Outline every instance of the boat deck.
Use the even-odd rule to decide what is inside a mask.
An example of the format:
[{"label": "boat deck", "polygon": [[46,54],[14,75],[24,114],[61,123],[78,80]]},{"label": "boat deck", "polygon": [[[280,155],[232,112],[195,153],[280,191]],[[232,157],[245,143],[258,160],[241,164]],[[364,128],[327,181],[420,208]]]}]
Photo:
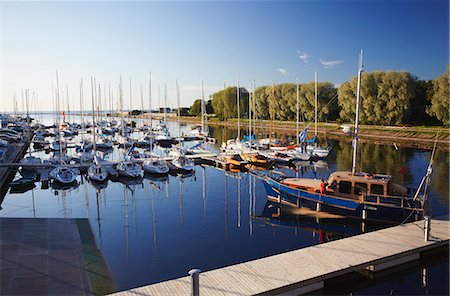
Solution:
[{"label": "boat deck", "polygon": [[[325,281],[347,273],[363,270],[377,271],[415,260],[419,259],[422,252],[448,244],[450,235],[450,222],[446,220],[431,220],[431,241],[424,241],[424,220],[416,222],[405,224],[301,249],[208,271],[200,274],[200,295],[248,295],[263,294],[267,295],[282,294],[296,295],[310,292],[323,288]],[[187,276],[176,279],[116,293],[113,295],[191,295],[191,278]]]}]

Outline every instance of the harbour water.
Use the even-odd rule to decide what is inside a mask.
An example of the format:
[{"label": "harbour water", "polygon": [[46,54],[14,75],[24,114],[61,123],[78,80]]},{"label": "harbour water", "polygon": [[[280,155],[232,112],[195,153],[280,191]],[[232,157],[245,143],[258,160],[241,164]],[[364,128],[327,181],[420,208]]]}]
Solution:
[{"label": "harbour water", "polygon": [[[193,175],[172,175],[158,178],[147,176],[137,181],[120,180],[96,187],[83,176],[78,176],[79,186],[70,190],[44,189],[39,182],[34,189],[21,193],[7,193],[1,204],[0,217],[29,217],[88,218],[98,246],[105,258],[118,289],[122,290],[184,276],[192,268],[208,270],[325,242],[388,226],[387,224],[361,222],[347,219],[305,218],[294,209],[282,207],[268,202],[261,181],[246,172],[235,173],[225,172],[212,167],[196,165]],[[431,151],[402,148],[363,143],[360,150],[361,157],[357,169],[368,172],[380,172],[392,174],[400,183],[417,187],[426,171]],[[365,286],[348,285],[345,289],[329,293],[378,294],[448,294],[448,257],[426,265],[428,271],[428,283],[423,285],[422,268],[414,268]],[[348,170],[351,166],[351,143],[344,141],[321,139],[322,146],[332,146],[332,152],[326,161],[309,162],[298,162],[294,167],[281,167],[277,169],[288,175],[326,179],[330,173],[337,170]],[[430,193],[432,215],[436,217],[449,215],[449,156],[447,152],[437,150]],[[209,147],[218,152],[222,140],[236,137],[236,130],[220,127],[212,128],[212,136],[218,139],[218,143]],[[111,160],[119,160],[124,151],[115,147],[107,156]],[[172,134],[178,135],[178,128],[175,123],[169,123]],[[192,127],[184,124],[180,129],[187,134]],[[41,157],[50,157],[43,152],[31,152]]]}]

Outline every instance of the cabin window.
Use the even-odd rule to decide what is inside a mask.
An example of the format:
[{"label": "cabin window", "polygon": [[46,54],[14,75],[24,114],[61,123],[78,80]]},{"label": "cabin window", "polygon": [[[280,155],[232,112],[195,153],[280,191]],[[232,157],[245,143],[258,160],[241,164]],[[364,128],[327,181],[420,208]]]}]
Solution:
[{"label": "cabin window", "polygon": [[371,184],[371,194],[374,195],[384,195],[384,187],[383,185],[375,184]]},{"label": "cabin window", "polygon": [[360,183],[356,182],[354,188],[354,193],[355,195],[366,194],[367,192],[367,184],[365,183]]},{"label": "cabin window", "polygon": [[345,193],[350,194],[351,192],[352,185],[351,182],[345,181],[340,181],[339,184],[339,192],[341,193]]}]

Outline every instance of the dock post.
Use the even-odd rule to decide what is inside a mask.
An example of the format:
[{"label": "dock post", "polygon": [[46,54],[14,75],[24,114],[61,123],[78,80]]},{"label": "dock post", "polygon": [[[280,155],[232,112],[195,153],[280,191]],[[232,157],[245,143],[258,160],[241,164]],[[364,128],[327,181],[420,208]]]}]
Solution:
[{"label": "dock post", "polygon": [[199,275],[201,271],[200,269],[192,269],[187,273],[191,276],[192,280],[192,291],[191,295],[194,296],[199,296]]},{"label": "dock post", "polygon": [[425,238],[424,236],[425,241],[429,241],[430,235],[431,225],[431,221],[429,216],[424,216],[424,226]]}]

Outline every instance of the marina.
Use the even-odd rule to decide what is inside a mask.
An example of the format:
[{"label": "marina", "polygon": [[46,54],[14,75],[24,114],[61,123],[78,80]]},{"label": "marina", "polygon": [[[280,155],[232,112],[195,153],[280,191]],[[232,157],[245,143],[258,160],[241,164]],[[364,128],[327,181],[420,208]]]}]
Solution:
[{"label": "marina", "polygon": [[[53,183],[47,172],[57,164],[34,164],[27,165],[3,163],[4,166],[19,168],[16,178],[20,176],[21,168],[34,168],[41,171],[37,184],[41,183],[40,189],[31,187],[19,196],[10,190],[2,201],[1,217],[87,218],[96,244],[111,272],[117,291],[123,291],[136,287],[173,279],[185,275],[188,270],[199,266],[203,271],[201,277],[222,267],[273,255],[320,244],[327,244],[337,239],[355,235],[394,226],[395,224],[367,220],[362,222],[315,211],[296,210],[297,205],[270,199],[264,187],[262,177],[275,170],[289,177],[303,177],[317,179],[328,177],[331,171],[349,163],[350,147],[344,142],[327,140],[326,144],[334,151],[326,161],[322,160],[274,164],[271,169],[248,164],[238,166],[222,161],[218,157],[221,153],[219,143],[209,145],[211,153],[185,156],[196,159],[193,173],[172,173],[161,176],[144,174],[135,180],[118,176],[114,168],[120,161],[120,155],[124,148],[114,146],[103,162],[111,168],[110,180],[98,183],[88,179],[86,173],[89,165],[72,162],[68,165],[80,170],[76,185],[63,187]],[[417,166],[419,158],[421,169],[407,179],[407,184],[419,185],[432,151],[416,151],[403,148],[400,157],[394,156],[399,162]],[[443,197],[446,191],[439,193],[431,190],[433,216],[449,214]],[[363,143],[361,149],[365,153],[371,153],[367,148],[375,149],[371,158],[383,151],[382,155],[396,155],[400,153],[391,147]],[[215,251],[209,257],[198,242],[204,242],[207,248],[211,237],[222,259],[214,258]],[[437,180],[448,177],[440,167],[445,152],[436,150]],[[41,149],[30,153],[42,159],[51,156]],[[399,181],[405,176],[388,166],[383,171],[390,171]],[[224,130],[211,128],[212,136],[220,138]],[[237,255],[244,244],[253,251]],[[375,169],[372,162],[364,164],[370,172]],[[168,122],[169,129],[176,130],[178,125]],[[149,253],[142,254],[141,246],[147,246]],[[175,157],[161,156],[164,161],[171,161]],[[188,132],[191,127],[183,125],[182,132]],[[76,150],[74,146],[67,149],[69,155]],[[237,130],[227,130],[226,134],[233,135]],[[135,163],[143,163],[146,159],[135,159]],[[181,260],[172,259],[174,251]],[[163,152],[158,148],[154,148],[154,152]],[[394,167],[399,168],[399,163],[395,162]],[[280,237],[286,242],[280,244]]]},{"label": "marina", "polygon": [[85,295],[142,296],[191,295],[450,295],[450,131],[449,0],[381,1],[135,1],[5,1],[1,2],[0,154],[0,295]]}]

